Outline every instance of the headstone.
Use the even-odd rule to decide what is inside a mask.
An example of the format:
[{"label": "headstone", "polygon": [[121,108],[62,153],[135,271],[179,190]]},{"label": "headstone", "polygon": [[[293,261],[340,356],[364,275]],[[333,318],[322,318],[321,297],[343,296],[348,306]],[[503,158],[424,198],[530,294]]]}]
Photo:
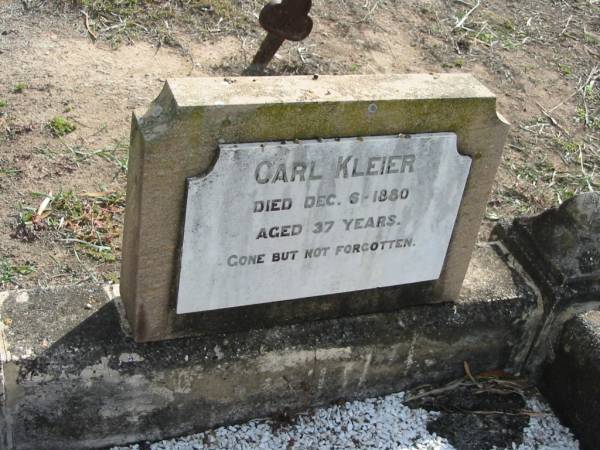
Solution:
[{"label": "headstone", "polygon": [[121,286],[126,313],[137,341],[157,340],[213,331],[225,331],[397,309],[406,305],[455,299],[459,293],[500,156],[507,128],[495,111],[495,96],[469,75],[446,74],[440,75],[205,78],[170,80],[147,113],[133,115]]}]

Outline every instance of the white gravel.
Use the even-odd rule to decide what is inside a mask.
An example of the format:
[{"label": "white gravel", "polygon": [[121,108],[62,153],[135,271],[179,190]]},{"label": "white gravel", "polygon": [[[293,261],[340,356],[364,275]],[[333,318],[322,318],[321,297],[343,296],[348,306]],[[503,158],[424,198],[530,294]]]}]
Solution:
[{"label": "white gravel", "polygon": [[563,450],[579,449],[578,442],[568,428],[562,426],[548,405],[542,402],[538,399],[528,399],[527,404],[530,411],[544,413],[544,415],[531,417],[529,424],[523,431],[523,444],[518,447],[519,450],[527,450],[531,449],[542,450],[550,450],[565,449]]},{"label": "white gravel", "polygon": [[[153,450],[189,450],[208,449],[255,450],[272,449],[408,449],[450,450],[455,448],[445,439],[428,432],[426,428],[427,422],[440,414],[419,409],[411,409],[403,404],[404,392],[378,398],[356,401],[315,410],[312,415],[302,415],[292,424],[282,426],[266,420],[254,420],[241,425],[224,427],[193,435],[154,443],[149,447]],[[531,417],[529,425],[524,429],[523,442],[519,447],[513,444],[512,449],[523,450],[574,450],[579,449],[578,443],[569,430],[562,426],[547,405],[536,399],[530,399],[527,404],[530,410],[546,414]],[[130,447],[116,447],[111,450],[139,450],[138,444]]]}]

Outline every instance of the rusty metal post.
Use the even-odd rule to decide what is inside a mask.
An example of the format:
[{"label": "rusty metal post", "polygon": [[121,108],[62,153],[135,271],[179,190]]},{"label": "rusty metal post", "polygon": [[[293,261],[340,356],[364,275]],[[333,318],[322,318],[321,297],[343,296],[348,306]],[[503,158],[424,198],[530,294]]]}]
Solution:
[{"label": "rusty metal post", "polygon": [[262,73],[277,51],[285,40],[300,41],[304,39],[310,34],[313,24],[312,20],[308,15],[312,5],[312,0],[273,0],[261,10],[259,17],[259,23],[268,33],[253,59],[252,63],[243,73],[249,75]]}]

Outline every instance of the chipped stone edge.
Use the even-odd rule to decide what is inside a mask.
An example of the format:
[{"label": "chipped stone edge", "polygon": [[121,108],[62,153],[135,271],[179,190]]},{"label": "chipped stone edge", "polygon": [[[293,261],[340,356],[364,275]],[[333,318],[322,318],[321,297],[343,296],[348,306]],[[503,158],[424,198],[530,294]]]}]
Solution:
[{"label": "chipped stone edge", "polygon": [[126,336],[131,337],[133,336],[132,330],[129,322],[126,317],[126,313],[125,306],[122,300],[120,292],[120,284],[109,284],[101,286],[104,292],[105,292],[108,298],[109,302],[113,301],[119,317],[119,321],[121,329]]}]

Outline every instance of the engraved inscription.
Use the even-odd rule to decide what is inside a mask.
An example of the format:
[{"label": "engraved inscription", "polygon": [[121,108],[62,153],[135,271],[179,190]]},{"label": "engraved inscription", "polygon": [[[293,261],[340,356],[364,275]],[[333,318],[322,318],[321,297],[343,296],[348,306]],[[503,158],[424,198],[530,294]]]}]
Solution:
[{"label": "engraved inscription", "polygon": [[219,160],[207,176],[189,179],[177,306],[178,314],[433,280],[439,277],[464,189],[471,161],[457,152],[456,137],[452,132],[403,136],[387,136],[284,142],[221,145]]}]

